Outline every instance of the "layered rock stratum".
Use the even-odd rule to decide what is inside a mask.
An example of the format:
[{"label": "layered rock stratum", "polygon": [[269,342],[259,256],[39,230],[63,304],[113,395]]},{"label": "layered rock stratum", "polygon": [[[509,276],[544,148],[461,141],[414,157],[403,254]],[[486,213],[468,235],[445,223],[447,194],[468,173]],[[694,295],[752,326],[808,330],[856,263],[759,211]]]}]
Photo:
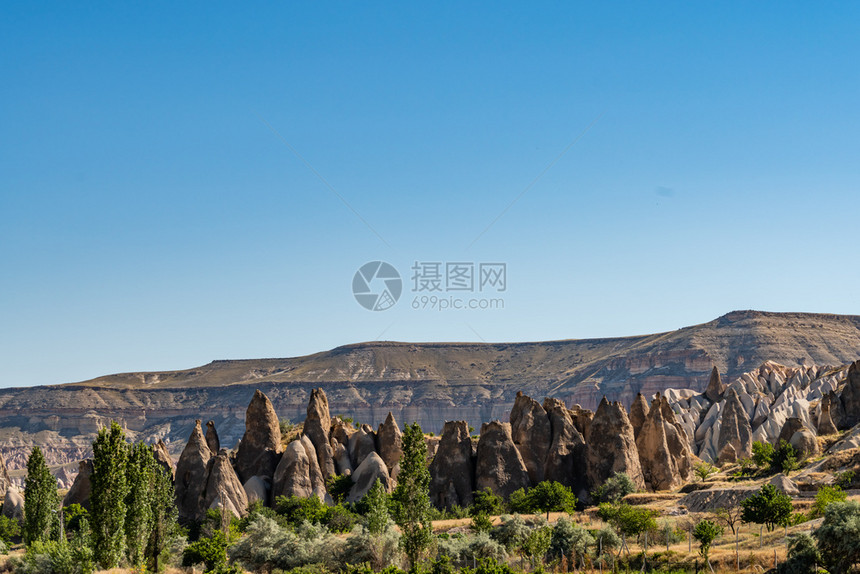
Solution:
[{"label": "layered rock stratum", "polygon": [[[638,392],[648,397],[669,388],[705,391],[715,367],[728,384],[768,360],[790,369],[847,364],[860,356],[860,316],[737,311],[703,324],[654,335],[528,343],[409,343],[379,342],[356,344],[298,358],[216,361],[191,370],[110,375],[79,383],[0,390],[0,450],[10,469],[22,469],[33,445],[41,446],[50,465],[71,464],[91,456],[90,446],[99,427],[118,419],[133,439],[153,442],[162,438],[173,456],[178,457],[197,419],[212,420],[217,427],[221,445],[235,445],[245,431],[245,410],[257,388],[267,395],[278,417],[298,422],[307,417],[312,388],[323,388],[333,415],[342,415],[375,427],[384,422],[389,411],[400,421],[417,420],[425,430],[440,433],[446,420],[463,420],[477,429],[487,420],[507,419],[519,391],[531,397],[551,397],[595,411],[603,395],[629,408]],[[325,476],[347,463],[349,445],[320,435],[310,437],[318,454],[323,452],[321,470]],[[841,424],[842,403],[815,412],[815,425]],[[573,408],[570,417],[583,435],[585,420]],[[707,400],[724,400],[717,385]],[[719,436],[709,438],[707,450],[719,446]],[[851,406],[860,401],[850,392],[845,401]]]}]

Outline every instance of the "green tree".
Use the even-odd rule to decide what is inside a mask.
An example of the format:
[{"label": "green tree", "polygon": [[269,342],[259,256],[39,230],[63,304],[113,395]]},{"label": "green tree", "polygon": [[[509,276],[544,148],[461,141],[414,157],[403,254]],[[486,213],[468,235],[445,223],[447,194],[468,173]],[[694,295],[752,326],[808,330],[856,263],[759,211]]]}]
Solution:
[{"label": "green tree", "polygon": [[152,490],[150,499],[152,527],[149,534],[146,555],[148,568],[152,571],[157,573],[163,563],[162,557],[167,551],[172,541],[179,534],[178,513],[175,503],[175,492],[172,479],[167,470],[160,465],[156,465],[152,477]]},{"label": "green tree", "polygon": [[28,546],[36,542],[48,542],[51,538],[51,533],[54,520],[54,513],[58,510],[59,502],[56,480],[50,472],[40,448],[36,446],[32,450],[27,463],[27,475],[25,481],[24,527],[23,532],[25,542]]},{"label": "green tree", "polygon": [[528,495],[526,490],[524,488],[520,488],[510,494],[508,498],[507,505],[511,512],[525,514],[529,514],[535,511],[532,505],[533,501]]},{"label": "green tree", "polygon": [[430,520],[431,506],[429,496],[430,475],[427,463],[427,449],[423,433],[419,424],[416,422],[405,427],[402,437],[402,446],[403,454],[400,462],[401,468],[397,478],[398,483],[393,494],[396,510],[395,519],[401,529],[403,547],[411,566],[415,567],[421,554],[432,540],[432,530]]},{"label": "green tree", "polygon": [[846,500],[846,493],[838,486],[832,486],[826,485],[819,488],[816,494],[814,503],[810,513],[810,518],[816,518],[824,515],[826,508],[831,504],[835,502],[841,502]]},{"label": "green tree", "polygon": [[471,520],[471,529],[475,532],[490,532],[493,527],[492,521],[488,515],[483,513],[480,513],[472,515]]},{"label": "green tree", "polygon": [[618,503],[626,495],[636,492],[636,485],[626,473],[620,472],[616,472],[599,487],[591,493],[593,499],[598,503]]},{"label": "green tree", "polygon": [[366,528],[371,535],[379,535],[383,533],[390,520],[389,503],[389,497],[378,478],[363,499],[368,507],[364,517]]},{"label": "green tree", "polygon": [[491,516],[500,514],[504,506],[504,500],[493,492],[489,487],[474,493],[472,505],[469,508],[469,514],[473,516],[482,513]]},{"label": "green tree", "polygon": [[850,571],[854,565],[860,562],[860,503],[854,501],[835,502],[826,508],[822,525],[812,534],[816,540],[822,563],[830,574],[844,574]]},{"label": "green tree", "polygon": [[798,468],[799,453],[795,447],[785,440],[781,440],[773,453],[771,461],[771,472],[781,472],[787,474]]},{"label": "green tree", "polygon": [[752,445],[752,460],[759,469],[765,469],[770,468],[774,452],[774,446],[768,442],[754,441]]},{"label": "green tree", "polygon": [[552,481],[543,481],[528,491],[527,495],[530,501],[530,507],[538,511],[546,512],[548,521],[550,511],[559,511],[574,512],[577,499],[571,489],[557,482]]},{"label": "green tree", "polygon": [[709,552],[712,542],[723,533],[723,527],[709,520],[701,520],[695,527],[693,531],[693,537],[700,543],[700,553],[708,566],[712,569],[709,560]]},{"label": "green tree", "polygon": [[522,543],[519,550],[528,558],[533,567],[536,559],[542,559],[546,554],[550,547],[552,539],[552,529],[547,526],[541,526],[530,529]]},{"label": "green tree", "polygon": [[634,507],[624,503],[613,504],[609,503],[603,503],[599,505],[598,516],[615,527],[622,536],[622,548],[629,550],[626,543],[627,536],[637,537],[642,533],[656,529],[656,512],[645,508]]},{"label": "green tree", "polygon": [[0,541],[9,546],[11,542],[12,538],[19,536],[21,534],[20,525],[17,519],[0,515]]},{"label": "green tree", "polygon": [[709,476],[713,474],[717,471],[716,467],[706,462],[704,462],[695,466],[694,471],[696,475],[702,482],[706,481]]},{"label": "green tree", "polygon": [[126,545],[126,497],[128,493],[127,471],[129,450],[123,430],[117,422],[113,421],[109,427],[102,428],[93,444],[93,462],[91,512],[92,535],[96,560],[104,569],[116,568],[123,557]]},{"label": "green tree", "polygon": [[137,443],[131,447],[127,467],[127,493],[125,502],[126,510],[125,528],[126,536],[126,551],[129,562],[133,567],[138,568],[145,562],[147,546],[152,528],[152,490],[155,474],[156,463],[152,453],[152,449],[143,443]]},{"label": "green tree", "polygon": [[779,574],[816,574],[816,565],[822,563],[820,553],[819,553],[814,540],[807,532],[789,534],[787,540],[788,554],[788,560],[778,566],[778,570]]},{"label": "green tree", "polygon": [[756,494],[741,502],[743,508],[741,517],[744,522],[752,522],[765,525],[770,532],[777,526],[787,525],[790,519],[793,507],[789,496],[781,492],[773,484],[764,484]]}]

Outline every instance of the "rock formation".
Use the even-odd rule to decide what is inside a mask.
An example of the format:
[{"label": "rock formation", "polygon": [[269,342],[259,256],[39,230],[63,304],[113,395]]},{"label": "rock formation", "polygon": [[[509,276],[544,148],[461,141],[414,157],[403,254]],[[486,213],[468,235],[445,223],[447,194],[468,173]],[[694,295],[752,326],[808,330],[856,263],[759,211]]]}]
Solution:
[{"label": "rock formation", "polygon": [[[748,415],[736,391],[733,389],[729,391],[720,421],[720,431],[718,445],[718,449],[722,455],[723,447],[727,444],[731,444],[734,451],[735,458],[748,458],[751,454],[752,438],[752,430],[748,419]],[[734,462],[734,460],[728,460],[727,462]]]},{"label": "rock formation", "polygon": [[211,509],[223,509],[233,513],[238,519],[247,515],[248,499],[244,488],[230,462],[227,451],[222,449],[218,454],[210,459],[207,466],[207,478],[204,489],[205,495],[202,508],[206,510]]},{"label": "rock formation", "polygon": [[169,475],[173,479],[175,476],[175,468],[176,466],[169,453],[167,447],[163,441],[160,438],[153,446],[153,455],[157,464],[161,466]]},{"label": "rock formation", "polygon": [[318,465],[322,472],[325,481],[336,472],[329,434],[331,427],[331,421],[327,396],[321,388],[312,390],[303,429],[303,433],[308,436],[316,451]]},{"label": "rock formation", "polygon": [[575,493],[582,499],[587,498],[588,488],[586,450],[584,438],[575,425],[571,413],[565,406],[563,402],[557,399],[545,398],[543,408],[547,414],[550,422],[552,439],[545,458],[544,469],[544,476],[545,480],[555,481],[572,488]]},{"label": "rock formation", "polygon": [[445,423],[437,451],[430,465],[431,482],[429,487],[431,502],[438,508],[450,508],[455,505],[465,508],[473,503],[473,493],[475,489],[474,478],[475,471],[472,444],[467,421],[450,421]]},{"label": "rock formation", "polygon": [[828,399],[833,395],[829,394],[822,398],[820,404],[820,410],[817,423],[817,432],[819,436],[823,436],[832,435],[838,433],[838,430],[831,415],[831,401]]},{"label": "rock formation", "polygon": [[17,520],[19,523],[23,523],[24,517],[24,495],[14,486],[10,486],[7,490],[5,494],[3,503],[2,514],[4,517]]},{"label": "rock formation", "polygon": [[799,453],[798,460],[804,460],[819,454],[819,448],[817,439],[814,433],[809,429],[804,427],[794,433],[788,441]]},{"label": "rock formation", "polygon": [[11,485],[11,481],[8,472],[7,466],[4,457],[0,454],[0,498],[4,498],[7,490]]},{"label": "rock formation", "polygon": [[78,473],[72,486],[64,497],[63,502],[64,507],[73,504],[78,504],[90,511],[90,502],[92,490],[91,479],[94,467],[92,459],[86,459],[79,462],[78,469]]},{"label": "rock formation", "polygon": [[841,429],[846,429],[852,427],[860,422],[860,359],[851,364],[848,369],[846,379],[846,383],[840,397],[840,401],[844,412],[843,419],[836,425]]},{"label": "rock formation", "polygon": [[351,465],[355,470],[359,466],[368,455],[376,451],[376,442],[375,433],[371,427],[365,424],[356,432],[350,436],[348,449],[350,454]]},{"label": "rock formation", "polygon": [[258,475],[272,478],[278,463],[281,444],[280,424],[276,413],[269,398],[257,389],[246,411],[245,426],[245,432],[241,440],[236,457],[236,472],[241,480],[247,480],[254,476]]},{"label": "rock formation", "polygon": [[258,502],[265,506],[269,506],[270,496],[269,496],[271,484],[267,477],[258,476],[254,476],[246,482],[243,486],[246,494],[248,506],[250,507]]},{"label": "rock formation", "polygon": [[511,435],[514,443],[517,447],[528,472],[529,479],[534,485],[544,480],[544,465],[549,451],[553,436],[551,424],[544,408],[535,400],[518,391],[510,416]]},{"label": "rock formation", "polygon": [[510,424],[493,421],[482,425],[480,433],[480,438],[477,446],[476,475],[475,483],[477,491],[488,487],[498,495],[506,498],[517,489],[530,487],[530,483],[527,469],[519,451],[513,441]]},{"label": "rock formation", "polygon": [[665,397],[659,396],[653,402],[640,432],[636,440],[636,444],[644,479],[653,490],[665,490],[677,487],[688,479],[692,471],[692,455],[685,431],[675,420],[674,414]]},{"label": "rock formation", "polygon": [[721,401],[725,390],[720,377],[719,371],[716,366],[714,366],[711,373],[708,385],[704,393],[704,394],[711,402],[716,403]]},{"label": "rock formation", "polygon": [[294,496],[308,499],[314,492],[314,486],[311,481],[310,474],[310,460],[301,440],[296,440],[289,443],[285,449],[274,475],[272,495],[274,500],[280,496]]},{"label": "rock formation", "polygon": [[634,399],[630,409],[629,419],[634,431],[634,437],[638,437],[650,408],[646,399],[640,392]]},{"label": "rock formation", "polygon": [[591,422],[587,443],[587,474],[591,485],[600,485],[617,472],[625,472],[639,488],[645,487],[633,430],[625,409],[619,402],[608,402],[604,396]]},{"label": "rock formation", "polygon": [[193,520],[199,516],[207,479],[207,466],[213,455],[208,447],[202,429],[200,420],[198,419],[187,443],[177,463],[175,477],[175,484],[177,508],[181,520]]},{"label": "rock formation", "polygon": [[376,434],[377,451],[385,463],[390,472],[399,462],[402,456],[402,434],[392,413],[389,412],[384,422],[380,425]]},{"label": "rock formation", "polygon": [[394,485],[393,479],[390,478],[389,470],[380,456],[376,452],[372,452],[365,458],[352,474],[353,484],[347,499],[348,502],[356,502],[362,499],[378,480],[387,492],[393,491]]},{"label": "rock formation", "polygon": [[207,444],[210,449],[211,453],[218,453],[220,450],[220,442],[218,434],[213,420],[209,420],[206,425],[206,431],[205,436]]}]

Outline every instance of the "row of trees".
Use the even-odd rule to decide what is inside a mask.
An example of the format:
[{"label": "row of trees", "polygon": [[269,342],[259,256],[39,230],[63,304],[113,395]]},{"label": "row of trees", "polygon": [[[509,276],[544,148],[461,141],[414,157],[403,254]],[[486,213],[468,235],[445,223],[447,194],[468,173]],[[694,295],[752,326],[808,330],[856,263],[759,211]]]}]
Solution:
[{"label": "row of trees", "polygon": [[177,516],[172,479],[167,469],[157,463],[151,447],[141,443],[129,444],[121,427],[115,422],[101,430],[93,444],[93,463],[91,509],[89,513],[78,507],[74,509],[75,519],[73,532],[66,532],[56,480],[51,474],[40,449],[35,446],[28,460],[25,495],[23,538],[31,558],[35,555],[67,552],[70,542],[78,554],[79,570],[91,570],[90,560],[106,569],[126,565],[136,568],[146,567],[158,572],[160,558],[178,532]]}]

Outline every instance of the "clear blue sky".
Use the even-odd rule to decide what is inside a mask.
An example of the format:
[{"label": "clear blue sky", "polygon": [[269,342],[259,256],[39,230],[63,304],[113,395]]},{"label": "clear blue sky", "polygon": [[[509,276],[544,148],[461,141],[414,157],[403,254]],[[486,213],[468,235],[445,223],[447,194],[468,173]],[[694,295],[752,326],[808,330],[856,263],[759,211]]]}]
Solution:
[{"label": "clear blue sky", "polygon": [[[704,322],[736,308],[860,314],[858,249],[860,96],[858,3],[462,3],[230,3],[5,3],[0,14],[0,386],[70,382],[113,372],[189,368],[215,359],[294,356],[376,338],[415,341],[517,341],[641,334]],[[413,311],[409,266],[415,261],[507,262],[508,285],[502,311]],[[352,298],[352,276],[361,264],[373,260],[390,261],[404,276],[404,293],[397,305],[387,311],[366,311]],[[288,143],[367,221],[369,228],[289,149]]]}]

